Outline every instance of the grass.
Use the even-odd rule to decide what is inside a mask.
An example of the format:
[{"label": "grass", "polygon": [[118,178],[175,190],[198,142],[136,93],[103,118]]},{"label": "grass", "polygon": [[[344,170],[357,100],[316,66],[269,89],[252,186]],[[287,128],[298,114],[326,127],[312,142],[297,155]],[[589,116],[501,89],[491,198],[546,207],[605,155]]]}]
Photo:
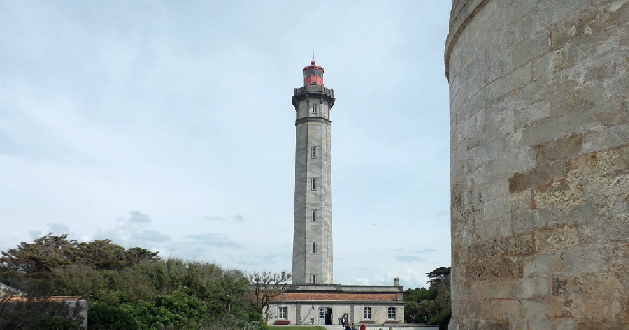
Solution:
[{"label": "grass", "polygon": [[316,326],[291,326],[282,325],[278,326],[269,326],[269,328],[274,329],[294,330],[325,330],[325,328],[324,327]]}]

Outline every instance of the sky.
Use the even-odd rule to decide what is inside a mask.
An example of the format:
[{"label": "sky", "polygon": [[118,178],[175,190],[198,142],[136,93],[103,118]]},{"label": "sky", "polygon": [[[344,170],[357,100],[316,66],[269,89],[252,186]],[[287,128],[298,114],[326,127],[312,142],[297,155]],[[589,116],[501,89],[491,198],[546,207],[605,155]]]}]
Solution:
[{"label": "sky", "polygon": [[127,247],[137,246],[160,252],[160,256],[218,263],[225,268],[249,271],[291,271],[295,141],[293,89],[303,85],[301,71],[313,57],[325,70],[324,85],[335,90],[336,101],[332,113],[332,180],[335,283],[363,285],[392,285],[394,276],[407,288],[426,286],[426,274],[437,267],[450,265],[449,198],[449,108],[443,56],[450,6],[450,1],[167,1],[23,1],[0,1],[0,226],[0,251],[49,233],[64,234],[80,241],[107,239]]}]

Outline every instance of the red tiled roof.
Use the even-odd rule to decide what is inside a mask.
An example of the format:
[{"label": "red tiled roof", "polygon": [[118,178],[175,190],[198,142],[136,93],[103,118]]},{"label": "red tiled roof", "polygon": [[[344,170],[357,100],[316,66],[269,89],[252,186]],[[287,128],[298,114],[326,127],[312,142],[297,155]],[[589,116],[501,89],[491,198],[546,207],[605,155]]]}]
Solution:
[{"label": "red tiled roof", "polygon": [[323,293],[308,293],[286,292],[272,299],[274,300],[329,300],[352,301],[397,301],[397,295],[394,293]]}]

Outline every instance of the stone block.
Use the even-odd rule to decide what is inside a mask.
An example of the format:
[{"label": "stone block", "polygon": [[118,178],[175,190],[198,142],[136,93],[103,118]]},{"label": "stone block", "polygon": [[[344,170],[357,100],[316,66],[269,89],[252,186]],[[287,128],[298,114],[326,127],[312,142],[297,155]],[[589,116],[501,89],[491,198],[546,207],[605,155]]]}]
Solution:
[{"label": "stone block", "polygon": [[552,178],[553,181],[556,181],[561,180],[566,178],[567,170],[567,162],[563,161],[558,161],[560,162],[555,162],[551,164]]},{"label": "stone block", "polygon": [[604,150],[617,147],[629,145],[629,124],[625,124],[617,126],[605,128],[601,130],[585,134],[584,143],[584,151]]},{"label": "stone block", "polygon": [[539,120],[550,116],[550,102],[546,100],[534,103],[521,110],[516,110],[514,113],[514,128],[516,130],[522,126],[530,124]]},{"label": "stone block", "polygon": [[491,96],[495,100],[523,86],[531,80],[532,75],[531,68],[531,64],[527,63],[505,75],[500,81],[496,81],[491,84],[486,88],[490,88]]},{"label": "stone block", "polygon": [[558,321],[556,326],[556,330],[575,330],[576,328],[576,322],[572,319],[563,319],[565,320],[560,320]]},{"label": "stone block", "polygon": [[580,134],[559,139],[536,147],[537,154],[536,159],[538,165],[551,161],[558,160],[573,156],[579,153],[581,150],[583,142],[583,138]]},{"label": "stone block", "polygon": [[522,299],[542,299],[548,295],[548,279],[545,277],[535,277],[533,278],[526,278],[522,279]]},{"label": "stone block", "polygon": [[531,255],[534,251],[534,240],[532,234],[526,234],[524,235],[514,236],[507,238],[507,254],[511,256],[522,255]]},{"label": "stone block", "polygon": [[522,173],[517,173],[512,176],[509,180],[509,191],[513,193],[523,190],[538,187],[547,184],[551,181],[551,175],[550,166],[547,165],[534,168]]},{"label": "stone block", "polygon": [[573,247],[579,244],[579,237],[576,226],[560,226],[562,227],[550,228],[544,228],[540,229],[535,232],[535,249],[538,251],[553,249],[563,249]]},{"label": "stone block", "polygon": [[[512,22],[520,20],[525,16],[530,15],[539,5],[538,1],[530,0],[521,0],[519,1],[511,1],[505,8],[503,14],[504,20],[507,22]],[[522,29],[527,29],[534,30],[535,26],[532,22],[527,25],[523,25]]]},{"label": "stone block", "polygon": [[536,34],[530,38],[524,40],[514,47],[514,50],[511,54],[512,67],[517,67],[533,59],[538,57],[549,50],[548,41],[548,33],[545,31],[541,31]]},{"label": "stone block", "polygon": [[575,14],[588,9],[589,5],[589,0],[557,0],[553,1],[545,1],[541,3],[538,12],[538,29],[543,29],[557,22],[568,19]]},{"label": "stone block", "polygon": [[484,210],[484,220],[487,221],[494,220],[498,218],[510,217],[509,206],[509,199],[507,196],[488,201],[483,204]]},{"label": "stone block", "polygon": [[565,212],[576,206],[584,204],[586,202],[584,196],[583,189],[583,185],[576,181],[570,181],[562,180],[557,182],[553,182],[549,185],[540,188],[535,191],[534,197],[535,209],[550,209]]}]

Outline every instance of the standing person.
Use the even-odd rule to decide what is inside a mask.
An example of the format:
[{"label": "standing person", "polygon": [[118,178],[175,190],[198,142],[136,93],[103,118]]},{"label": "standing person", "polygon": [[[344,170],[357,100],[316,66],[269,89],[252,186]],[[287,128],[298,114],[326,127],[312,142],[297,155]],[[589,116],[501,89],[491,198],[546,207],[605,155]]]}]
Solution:
[{"label": "standing person", "polygon": [[416,321],[416,317],[415,314],[412,314],[411,317],[411,322],[413,325]]},{"label": "standing person", "polygon": [[360,329],[361,330],[366,330],[366,325],[365,324],[361,324]]}]

